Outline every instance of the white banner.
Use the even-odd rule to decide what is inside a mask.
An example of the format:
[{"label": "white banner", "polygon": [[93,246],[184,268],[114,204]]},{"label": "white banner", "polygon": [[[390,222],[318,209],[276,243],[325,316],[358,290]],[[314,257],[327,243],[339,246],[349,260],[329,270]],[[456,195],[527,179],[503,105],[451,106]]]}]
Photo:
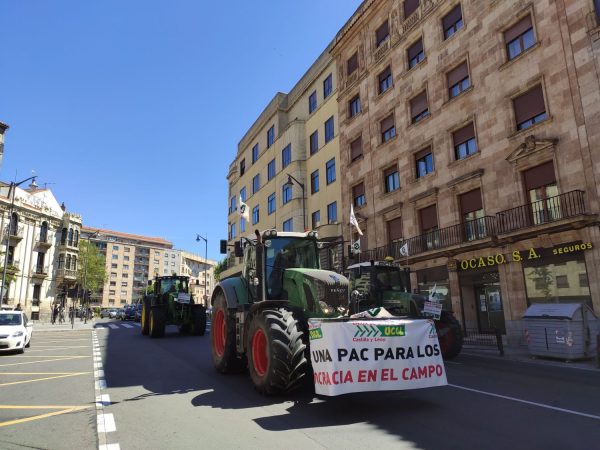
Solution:
[{"label": "white banner", "polygon": [[343,322],[319,319],[309,319],[309,328],[311,360],[314,373],[315,392],[321,395],[332,396],[355,392],[416,389],[448,385],[434,322],[430,320],[387,319],[383,320],[363,320],[359,319]]}]

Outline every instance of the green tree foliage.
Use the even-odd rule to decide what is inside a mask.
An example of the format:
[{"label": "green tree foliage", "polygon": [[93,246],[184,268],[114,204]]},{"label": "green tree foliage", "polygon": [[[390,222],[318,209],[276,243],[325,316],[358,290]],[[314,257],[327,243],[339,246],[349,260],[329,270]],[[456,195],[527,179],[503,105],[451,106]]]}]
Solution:
[{"label": "green tree foliage", "polygon": [[78,282],[84,291],[89,290],[91,294],[96,293],[103,287],[106,280],[106,273],[105,256],[101,254],[96,246],[85,240],[81,240],[79,244],[79,261],[77,277]]},{"label": "green tree foliage", "polygon": [[[13,282],[16,280],[16,275],[19,271],[19,269],[15,266],[11,264],[8,264],[7,267],[5,282],[7,287]],[[4,252],[0,252],[0,263],[2,264],[0,267],[0,274],[3,273],[4,269],[4,265],[3,264],[5,259]]]},{"label": "green tree foliage", "polygon": [[213,270],[213,276],[215,280],[215,281],[219,281],[221,272],[227,269],[227,258],[226,258],[216,264]]}]

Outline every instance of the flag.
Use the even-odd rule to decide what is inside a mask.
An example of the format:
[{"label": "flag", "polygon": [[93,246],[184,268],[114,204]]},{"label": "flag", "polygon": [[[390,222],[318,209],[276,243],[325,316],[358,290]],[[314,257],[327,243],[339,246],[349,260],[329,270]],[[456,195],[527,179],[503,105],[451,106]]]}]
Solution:
[{"label": "flag", "polygon": [[433,287],[430,291],[429,298],[428,300],[434,302],[438,302],[439,300],[438,298],[436,289],[437,285],[435,283]]},{"label": "flag", "polygon": [[408,243],[406,242],[400,247],[399,251],[401,256],[404,256],[408,257],[409,256]]},{"label": "flag", "polygon": [[247,221],[249,221],[249,209],[248,205],[244,203],[241,197],[240,198],[240,206],[239,210],[241,217],[245,219]]},{"label": "flag", "polygon": [[363,233],[360,228],[354,213],[353,205],[351,203],[350,220],[350,224],[353,225],[356,229],[359,235],[363,236]]},{"label": "flag", "polygon": [[351,246],[351,250],[353,254],[357,254],[361,252],[360,238],[356,240],[358,241],[353,242]]}]

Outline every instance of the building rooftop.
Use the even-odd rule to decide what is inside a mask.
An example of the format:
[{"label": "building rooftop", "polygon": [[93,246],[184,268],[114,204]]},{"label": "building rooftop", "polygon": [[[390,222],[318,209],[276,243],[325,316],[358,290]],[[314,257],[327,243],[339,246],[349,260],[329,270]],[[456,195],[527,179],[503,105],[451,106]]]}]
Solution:
[{"label": "building rooftop", "polygon": [[99,228],[95,228],[83,226],[82,228],[82,232],[87,233],[93,233],[97,232],[101,234],[101,235],[118,237],[135,240],[164,245],[169,246],[167,247],[172,248],[172,242],[159,237],[150,237],[146,236],[127,233]]}]

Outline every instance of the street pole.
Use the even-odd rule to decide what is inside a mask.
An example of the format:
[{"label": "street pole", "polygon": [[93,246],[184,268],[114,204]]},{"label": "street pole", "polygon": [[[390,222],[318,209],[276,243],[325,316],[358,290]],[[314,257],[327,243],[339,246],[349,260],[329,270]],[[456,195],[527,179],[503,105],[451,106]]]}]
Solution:
[{"label": "street pole", "polygon": [[299,181],[294,177],[290,174],[287,174],[288,178],[288,181],[284,184],[288,184],[293,185],[292,180],[298,185],[300,186],[302,193],[302,203],[303,223],[304,231],[308,230],[307,229],[306,224],[306,219],[305,198],[305,185]]},{"label": "street pole", "polygon": [[207,268],[208,264],[207,259],[207,238],[203,237],[198,234],[197,235],[196,241],[199,242],[201,238],[205,243],[205,253],[204,274],[204,306],[207,307],[207,301],[208,297],[207,292]]},{"label": "street pole", "polygon": [[35,180],[38,176],[33,176],[19,182],[11,182],[9,186],[9,191],[8,193],[11,198],[11,202],[9,210],[8,223],[6,237],[6,243],[4,263],[2,278],[2,282],[0,290],[0,304],[4,304],[4,300],[8,293],[5,285],[8,260],[11,227],[12,225],[12,216],[14,208],[15,194],[16,188],[27,181],[32,180],[32,184],[35,188]]}]

